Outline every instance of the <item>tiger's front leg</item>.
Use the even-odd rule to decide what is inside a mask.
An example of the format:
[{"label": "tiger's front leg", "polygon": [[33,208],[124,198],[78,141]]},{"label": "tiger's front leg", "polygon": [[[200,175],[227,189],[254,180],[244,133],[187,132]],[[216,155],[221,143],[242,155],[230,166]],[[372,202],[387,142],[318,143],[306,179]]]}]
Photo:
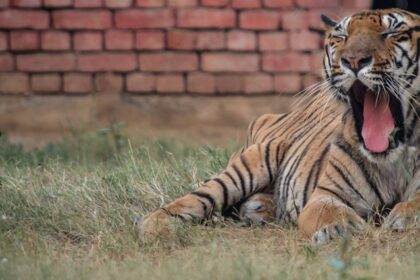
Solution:
[{"label": "tiger's front leg", "polygon": [[420,227],[420,192],[411,199],[407,201],[396,204],[390,213],[385,219],[384,225],[386,229],[395,230],[403,230],[410,227]]},{"label": "tiger's front leg", "polygon": [[227,168],[217,176],[203,183],[197,190],[177,199],[163,207],[154,211],[145,217],[139,225],[138,224],[141,237],[154,236],[163,236],[171,234],[170,224],[173,217],[179,218],[184,221],[190,221],[197,222],[210,219],[215,212],[223,212],[241,200],[261,191],[266,187],[271,184],[275,176],[278,172],[278,167],[284,153],[284,148],[280,141],[276,140],[272,140],[266,143],[256,144],[249,147],[233,160],[229,164]]},{"label": "tiger's front leg", "polygon": [[395,205],[387,217],[385,218],[384,225],[385,228],[391,230],[403,230],[407,228],[414,227],[420,227],[420,161],[418,157],[414,175],[403,197],[403,201],[400,202]]},{"label": "tiger's front leg", "polygon": [[318,187],[311,197],[308,203],[303,210],[298,219],[299,230],[308,237],[311,237],[312,241],[315,245],[322,245],[334,239],[343,237],[347,232],[352,233],[359,230],[364,226],[365,222],[355,211],[338,198],[333,196],[327,191],[319,187]]}]

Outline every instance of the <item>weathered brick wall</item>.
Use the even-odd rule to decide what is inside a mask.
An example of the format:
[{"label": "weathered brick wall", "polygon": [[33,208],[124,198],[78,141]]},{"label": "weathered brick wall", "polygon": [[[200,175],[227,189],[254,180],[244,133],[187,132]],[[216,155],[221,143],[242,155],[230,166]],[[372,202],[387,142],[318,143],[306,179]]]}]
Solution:
[{"label": "weathered brick wall", "polygon": [[237,94],[286,93],[296,92],[316,81],[321,69],[321,35],[315,31],[320,28],[319,14],[324,13],[334,18],[368,7],[371,1],[364,0],[53,0],[0,0],[0,94],[75,93],[79,94],[106,91],[141,93]]}]

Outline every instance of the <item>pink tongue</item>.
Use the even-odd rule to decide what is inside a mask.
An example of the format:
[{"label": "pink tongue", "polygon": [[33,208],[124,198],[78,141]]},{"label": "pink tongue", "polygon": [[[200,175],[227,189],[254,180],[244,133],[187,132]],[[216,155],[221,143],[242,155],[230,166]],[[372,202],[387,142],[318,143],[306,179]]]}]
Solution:
[{"label": "pink tongue", "polygon": [[394,121],[389,105],[388,98],[380,98],[380,100],[376,101],[376,96],[369,89],[365,95],[363,115],[364,118],[362,130],[362,136],[364,140],[365,145],[368,150],[379,153],[387,150],[389,146],[389,137],[390,133],[394,130]]}]

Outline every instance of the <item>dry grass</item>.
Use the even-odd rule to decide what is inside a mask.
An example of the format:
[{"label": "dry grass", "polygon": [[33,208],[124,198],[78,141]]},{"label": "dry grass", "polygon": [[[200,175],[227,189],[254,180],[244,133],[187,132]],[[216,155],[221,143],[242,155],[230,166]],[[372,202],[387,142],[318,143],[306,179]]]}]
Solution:
[{"label": "dry grass", "polygon": [[400,233],[384,232],[380,229],[370,228],[363,235],[333,243],[319,249],[314,248],[293,228],[283,228],[273,225],[260,228],[244,228],[227,221],[210,226],[179,225],[176,238],[149,244],[140,244],[132,227],[131,219],[194,188],[199,180],[206,178],[223,168],[233,148],[219,149],[182,144],[168,140],[146,141],[130,145],[117,126],[89,137],[78,135],[63,143],[52,145],[40,151],[25,152],[18,146],[10,144],[4,137],[0,138],[0,279],[416,279],[420,273],[420,232],[416,230]]}]

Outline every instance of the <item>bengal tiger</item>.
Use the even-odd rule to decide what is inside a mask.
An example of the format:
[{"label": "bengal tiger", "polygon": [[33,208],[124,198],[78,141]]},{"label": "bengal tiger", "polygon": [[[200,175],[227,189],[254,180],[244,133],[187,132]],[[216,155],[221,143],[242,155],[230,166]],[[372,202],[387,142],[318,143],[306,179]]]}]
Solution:
[{"label": "bengal tiger", "polygon": [[250,124],[246,143],[242,149],[230,159],[224,171],[199,185],[198,189],[148,214],[138,226],[142,236],[161,235],[169,232],[172,217],[197,222],[210,219],[217,213],[226,214],[235,206],[240,206],[240,218],[251,223],[257,223],[274,220],[283,224],[297,224],[301,232],[318,244],[361,230],[369,220],[379,215],[385,216],[382,226],[388,229],[399,230],[417,224],[420,211],[420,108],[419,47],[420,35],[420,16],[400,9],[362,11],[336,22],[323,15],[325,36],[323,81],[308,91],[312,98],[303,98],[298,106],[289,113],[277,115],[273,114],[263,115]]}]

